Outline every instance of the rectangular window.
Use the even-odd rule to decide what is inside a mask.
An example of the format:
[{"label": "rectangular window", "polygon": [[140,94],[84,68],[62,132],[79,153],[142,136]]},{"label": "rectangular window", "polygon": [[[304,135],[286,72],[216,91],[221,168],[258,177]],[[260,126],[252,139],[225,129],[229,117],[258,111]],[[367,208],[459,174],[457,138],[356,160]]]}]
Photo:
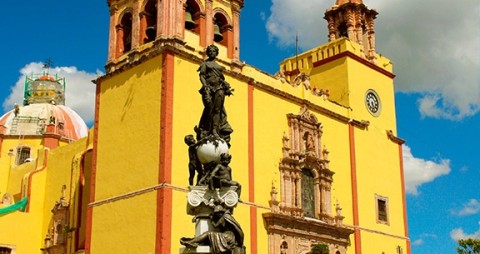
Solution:
[{"label": "rectangular window", "polygon": [[7,247],[1,247],[0,245],[0,254],[10,254],[12,253],[12,249]]},{"label": "rectangular window", "polygon": [[22,164],[26,162],[29,157],[30,159],[30,148],[28,147],[18,147],[17,149],[17,153],[16,164],[18,165]]},{"label": "rectangular window", "polygon": [[388,198],[377,195],[375,195],[376,207],[376,219],[377,223],[389,224],[388,205]]}]

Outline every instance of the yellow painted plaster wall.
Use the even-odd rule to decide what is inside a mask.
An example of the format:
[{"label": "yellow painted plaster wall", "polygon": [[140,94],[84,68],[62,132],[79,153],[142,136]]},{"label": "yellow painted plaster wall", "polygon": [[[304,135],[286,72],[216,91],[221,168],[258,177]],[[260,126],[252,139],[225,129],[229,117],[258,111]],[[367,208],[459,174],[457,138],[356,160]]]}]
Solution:
[{"label": "yellow painted plaster wall", "polygon": [[[29,212],[22,212],[18,211],[5,214],[0,216],[0,228],[5,229],[0,231],[0,244],[8,244],[16,247],[16,253],[41,253],[40,249],[43,243],[43,239],[41,233],[43,210],[43,204],[45,192],[45,186],[46,173],[43,166],[46,151],[42,150],[38,153],[37,163],[34,162],[20,165],[20,172],[31,175],[31,195],[29,201]],[[14,174],[11,178],[16,178],[21,181],[21,177]],[[33,174],[34,171],[39,171]]]},{"label": "yellow painted plaster wall", "polygon": [[[52,217],[53,213],[51,212],[55,205],[62,195],[62,189],[65,184],[64,198],[69,204],[70,220],[66,221],[65,228],[71,229],[78,228],[77,222],[78,210],[78,200],[75,199],[79,192],[78,185],[80,178],[81,156],[88,150],[92,148],[91,142],[89,142],[90,136],[76,141],[66,146],[56,148],[49,151],[46,173],[45,196],[43,203],[43,216],[42,236],[45,237],[49,230],[53,225]],[[67,239],[69,243],[67,247],[67,253],[72,253],[75,251],[73,246],[74,232],[70,232]]]},{"label": "yellow painted plaster wall", "polygon": [[[101,83],[97,151],[97,158],[95,200],[100,201],[158,185],[160,116],[161,74],[162,57],[158,56],[148,60],[142,64],[117,75],[104,79]],[[153,253],[155,249],[156,195],[152,192],[106,204],[93,207],[93,224],[91,249],[92,253]],[[128,245],[108,244],[113,238],[118,242],[130,243]]]},{"label": "yellow painted plaster wall", "polygon": [[[24,146],[30,148],[30,158],[37,158],[38,154],[37,150],[41,148],[41,138],[36,137],[28,138],[22,138],[10,136],[3,138],[0,160],[0,196],[8,192],[14,195],[18,194],[20,191],[19,185],[23,176],[22,174],[17,174],[20,170],[23,174],[27,172],[29,167],[24,167],[22,163],[22,165],[16,165],[16,151],[17,147]],[[13,155],[9,155],[9,150],[13,148]],[[16,201],[18,201],[20,197],[16,196]]]}]

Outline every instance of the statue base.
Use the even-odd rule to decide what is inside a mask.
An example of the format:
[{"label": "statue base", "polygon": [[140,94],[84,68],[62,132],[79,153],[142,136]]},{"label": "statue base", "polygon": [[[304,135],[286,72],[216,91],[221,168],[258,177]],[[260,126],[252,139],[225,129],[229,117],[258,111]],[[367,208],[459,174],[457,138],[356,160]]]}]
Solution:
[{"label": "statue base", "polygon": [[[218,228],[215,228],[212,224],[212,215],[216,212],[215,208],[221,207],[221,209],[232,210],[239,202],[236,186],[226,188],[211,190],[206,186],[189,186],[189,191],[187,195],[187,214],[194,216],[195,230],[195,237],[198,237],[207,232],[218,232]],[[180,248],[179,253],[182,254],[204,254],[213,253],[210,245],[200,245],[196,247],[187,246]],[[245,253],[232,250],[231,254],[241,253]]]},{"label": "statue base", "polygon": [[180,248],[180,254],[207,254],[212,253],[211,250],[210,246],[199,246],[195,248],[191,247],[184,247]]},{"label": "statue base", "polygon": [[238,187],[234,186],[226,188],[211,190],[206,186],[189,186],[189,191],[187,195],[187,214],[199,217],[202,217],[202,215],[208,215],[212,213],[215,205],[220,204],[226,208],[233,209],[238,204],[239,198],[236,191]]}]

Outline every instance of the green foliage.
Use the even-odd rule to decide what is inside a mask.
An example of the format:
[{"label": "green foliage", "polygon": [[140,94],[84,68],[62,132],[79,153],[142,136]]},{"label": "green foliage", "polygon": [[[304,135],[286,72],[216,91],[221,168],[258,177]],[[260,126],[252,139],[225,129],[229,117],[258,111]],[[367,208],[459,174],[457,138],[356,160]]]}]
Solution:
[{"label": "green foliage", "polygon": [[328,245],[324,244],[317,244],[313,245],[311,250],[311,254],[329,254],[329,250]]},{"label": "green foliage", "polygon": [[458,241],[458,245],[459,245],[456,249],[458,253],[459,254],[480,254],[480,239],[474,239],[470,238],[468,239],[461,239]]}]

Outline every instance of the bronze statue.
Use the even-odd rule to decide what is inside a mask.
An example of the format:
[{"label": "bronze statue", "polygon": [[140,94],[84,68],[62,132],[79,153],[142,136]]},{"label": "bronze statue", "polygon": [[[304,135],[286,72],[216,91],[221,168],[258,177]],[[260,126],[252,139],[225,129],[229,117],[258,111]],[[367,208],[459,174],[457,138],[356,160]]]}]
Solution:
[{"label": "bronze statue", "polygon": [[216,188],[220,189],[223,187],[227,187],[236,186],[237,190],[236,191],[239,197],[241,193],[241,185],[237,182],[232,180],[231,168],[228,166],[231,160],[231,155],[227,154],[221,154],[221,161],[216,166],[213,170],[208,177],[209,179],[209,186],[211,190],[215,190]]},{"label": "bronze statue", "polygon": [[207,47],[206,52],[208,59],[202,62],[198,70],[200,79],[202,86],[199,91],[202,96],[202,100],[204,108],[198,127],[194,128],[197,134],[197,140],[201,140],[209,135],[213,135],[222,138],[229,144],[230,136],[233,130],[227,120],[227,114],[224,106],[225,96],[229,96],[232,95],[233,90],[225,80],[223,73],[223,67],[218,64],[215,60],[218,54],[218,49],[214,44]]},{"label": "bronze statue", "polygon": [[196,247],[200,245],[209,245],[211,248],[212,254],[245,254],[245,248],[243,247],[244,235],[243,231],[238,223],[231,214],[231,212],[220,205],[216,205],[214,210],[210,215],[211,222],[216,231],[208,231],[192,238],[184,237],[180,239],[180,244],[190,247]]},{"label": "bronze statue", "polygon": [[[209,247],[212,254],[245,254],[244,235],[240,226],[231,214],[240,200],[241,185],[232,179],[232,170],[229,165],[232,157],[228,153],[230,146],[230,135],[233,131],[227,120],[227,114],[224,106],[225,96],[232,95],[233,90],[225,80],[223,73],[224,68],[215,61],[218,54],[218,48],[212,45],[207,47],[206,52],[208,59],[201,63],[198,71],[202,86],[199,91],[201,95],[204,108],[198,125],[194,127],[196,138],[192,135],[186,135],[184,141],[188,145],[189,161],[189,191],[187,195],[187,213],[194,216],[193,220],[196,224],[195,237],[182,237],[179,242],[186,247],[180,253],[197,253],[198,248],[203,252],[202,248]],[[193,187],[195,172],[197,172],[197,182]]]}]

